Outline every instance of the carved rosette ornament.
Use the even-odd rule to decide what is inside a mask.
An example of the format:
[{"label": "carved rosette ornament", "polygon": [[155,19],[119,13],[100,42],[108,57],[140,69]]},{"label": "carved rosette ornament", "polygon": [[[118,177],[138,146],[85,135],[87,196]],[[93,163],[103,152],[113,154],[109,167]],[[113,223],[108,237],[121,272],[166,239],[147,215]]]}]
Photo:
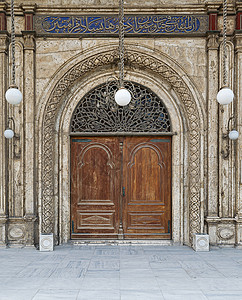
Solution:
[{"label": "carved rosette ornament", "polygon": [[[201,231],[200,208],[200,147],[201,143],[200,138],[200,127],[198,110],[195,102],[187,85],[177,72],[165,63],[150,55],[147,55],[133,50],[131,51],[127,50],[126,55],[127,62],[137,68],[146,69],[155,73],[160,76],[169,83],[172,88],[180,98],[184,108],[188,122],[189,132],[189,185],[190,183],[189,207],[190,241],[192,241],[193,233],[197,233]],[[54,205],[53,201],[54,189],[54,130],[58,108],[66,92],[74,83],[77,80],[85,74],[103,65],[108,65],[116,63],[118,55],[117,49],[86,58],[67,72],[56,85],[47,103],[43,124],[43,154],[42,177],[42,220],[41,227],[42,233],[50,233],[54,231]]]}]

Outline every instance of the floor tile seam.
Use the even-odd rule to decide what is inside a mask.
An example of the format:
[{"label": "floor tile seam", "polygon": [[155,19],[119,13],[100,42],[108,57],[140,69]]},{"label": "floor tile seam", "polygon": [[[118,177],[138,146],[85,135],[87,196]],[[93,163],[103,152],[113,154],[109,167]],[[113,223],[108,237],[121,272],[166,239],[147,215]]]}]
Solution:
[{"label": "floor tile seam", "polygon": [[[121,282],[121,249],[119,246],[119,290],[120,292]],[[120,293],[120,297],[119,297],[121,300],[121,291]]]},{"label": "floor tile seam", "polygon": [[158,282],[157,277],[154,272],[154,270],[155,269],[151,268],[150,261],[149,264],[151,270],[156,283],[163,298],[164,299],[165,299],[163,294],[159,283]]},{"label": "floor tile seam", "polygon": [[[57,267],[53,270],[52,270],[50,274],[48,275],[50,276],[44,277],[38,277],[40,276],[32,277],[33,276],[29,277],[15,277],[18,278],[41,278],[45,279],[46,277],[46,279],[51,278],[52,274],[56,271]],[[43,270],[45,270],[44,267]],[[19,274],[20,273],[16,274],[19,275]]]},{"label": "floor tile seam", "polygon": [[[188,292],[195,293],[200,292],[202,295],[203,297],[204,295],[205,299],[209,299],[207,297],[201,289],[194,290],[190,289],[183,289],[178,291],[182,291],[184,294],[184,292]],[[168,293],[170,292],[164,291],[164,293]],[[186,295],[185,294],[181,295],[185,297]],[[164,300],[165,299],[166,299],[164,295],[163,293]]]},{"label": "floor tile seam", "polygon": [[[215,271],[219,273],[219,275],[221,275],[222,277],[226,277],[222,272],[221,274],[220,270],[213,266],[212,266],[214,270],[217,270]],[[210,266],[211,266],[209,263],[207,264]]]},{"label": "floor tile seam", "polygon": [[[225,277],[224,274],[221,273],[217,268],[212,266],[209,264],[207,265],[210,267],[211,267],[213,268],[209,270],[205,269],[205,272],[209,271],[218,272],[221,277]],[[189,276],[189,277],[194,278],[190,276],[188,272],[188,269],[187,269],[182,266],[182,268],[186,271]],[[192,270],[192,265],[191,268]]]},{"label": "floor tile seam", "polygon": [[[84,276],[80,276],[82,277],[82,282],[84,279],[86,274],[89,269],[92,259],[93,255],[92,254],[92,256],[89,260],[89,262],[85,271],[83,275]],[[93,250],[93,254],[94,254],[94,252],[96,248],[96,246]]]},{"label": "floor tile seam", "polygon": [[35,296],[36,296],[39,291],[39,289],[37,289],[35,294],[34,295],[31,299],[33,300]]}]

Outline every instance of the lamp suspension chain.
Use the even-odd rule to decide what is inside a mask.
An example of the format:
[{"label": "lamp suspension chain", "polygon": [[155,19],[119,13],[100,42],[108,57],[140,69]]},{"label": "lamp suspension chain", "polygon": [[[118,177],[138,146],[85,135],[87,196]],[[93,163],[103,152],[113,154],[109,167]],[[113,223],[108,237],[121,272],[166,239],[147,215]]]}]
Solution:
[{"label": "lamp suspension chain", "polygon": [[227,0],[224,0],[223,3],[223,85],[226,86],[228,85],[228,79],[227,62]]},{"label": "lamp suspension chain", "polygon": [[12,52],[12,86],[16,86],[16,82],[15,67],[15,28],[14,11],[14,0],[11,0],[11,34]]},{"label": "lamp suspension chain", "polygon": [[115,94],[115,101],[118,105],[123,106],[127,105],[130,103],[131,99],[131,93],[125,88],[124,87],[124,0],[119,0],[119,60],[120,58],[119,67],[119,88],[118,90]]},{"label": "lamp suspension chain", "polygon": [[120,0],[119,3],[119,48],[120,66],[120,74],[119,79],[120,83],[120,87],[123,87],[124,85],[124,47],[124,0]]}]

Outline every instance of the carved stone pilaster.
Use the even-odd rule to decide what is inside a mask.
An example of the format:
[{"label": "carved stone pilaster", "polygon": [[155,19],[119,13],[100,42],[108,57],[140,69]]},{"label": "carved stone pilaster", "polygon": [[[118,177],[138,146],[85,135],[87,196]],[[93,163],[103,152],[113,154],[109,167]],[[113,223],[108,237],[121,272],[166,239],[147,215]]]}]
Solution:
[{"label": "carved stone pilaster", "polygon": [[236,54],[241,53],[242,53],[242,31],[236,31],[234,36],[235,52]]},{"label": "carved stone pilaster", "polygon": [[[216,100],[216,96],[218,91],[219,84],[218,63],[218,49],[219,45],[218,40],[218,32],[210,32],[207,36],[207,53],[208,67],[207,98],[207,136],[208,158],[207,181],[208,190],[207,195],[208,195],[207,204],[207,216],[217,219],[218,215],[218,173],[218,105]],[[211,228],[209,228],[210,223],[208,223],[208,230],[210,235],[210,242],[215,243],[216,234],[211,232]]]},{"label": "carved stone pilaster", "polygon": [[38,232],[37,225],[37,217],[34,215],[25,215],[24,218],[25,222],[26,234],[25,241],[25,245],[28,247],[33,247],[36,243],[37,240],[38,242],[38,235],[37,237]]},{"label": "carved stone pilaster", "polygon": [[7,105],[5,98],[5,93],[7,86],[7,65],[8,59],[7,54],[8,48],[9,38],[6,32],[2,32],[0,35],[0,88],[1,86],[0,95],[0,133],[1,131],[0,138],[0,173],[0,245],[6,245],[7,241],[6,236],[7,209],[8,190],[7,189],[7,173],[8,167],[7,169],[8,154],[6,144],[6,140],[3,134],[2,134],[6,128]]},{"label": "carved stone pilaster", "polygon": [[[237,129],[240,134],[239,139],[235,142],[234,146],[235,164],[235,178],[236,200],[236,213],[239,224],[237,230],[238,244],[242,245],[242,137],[241,139],[242,131],[242,107],[241,103],[242,95],[242,79],[241,75],[242,57],[242,30],[236,31],[234,36],[235,52],[235,88],[234,109],[234,113],[236,121]],[[242,10],[242,3],[241,8]]]},{"label": "carved stone pilaster", "polygon": [[28,246],[34,245],[34,237],[36,218],[37,209],[36,196],[36,169],[35,165],[36,161],[35,154],[36,156],[35,149],[35,32],[31,31],[23,31],[24,47],[24,88],[23,86],[24,94],[24,105],[23,109],[24,117],[25,146],[24,159],[24,175],[25,173],[24,182],[25,206],[24,217],[26,224],[27,232],[29,232],[26,236],[25,241]]},{"label": "carved stone pilaster", "polygon": [[218,27],[218,15],[220,4],[215,4],[211,2],[207,2],[209,3],[206,3],[207,12],[209,16],[209,31],[216,31]]},{"label": "carved stone pilaster", "polygon": [[236,30],[242,30],[242,3],[236,3]]},{"label": "carved stone pilaster", "polygon": [[25,31],[32,31],[34,30],[33,17],[34,16],[37,5],[36,4],[34,5],[26,4],[22,4],[21,7],[23,9],[25,18]]},{"label": "carved stone pilaster", "polygon": [[6,227],[7,217],[3,216],[0,216],[0,248],[2,247],[6,247],[7,241]]},{"label": "carved stone pilaster", "polygon": [[236,227],[240,227],[238,221],[234,218],[226,218],[212,217],[208,217],[207,216],[206,221],[208,225],[209,231],[210,244],[213,245],[234,245],[239,243],[236,240]]},{"label": "carved stone pilaster", "polygon": [[0,3],[0,32],[3,31],[5,31],[7,29],[6,14],[6,7],[7,7],[6,3]]}]

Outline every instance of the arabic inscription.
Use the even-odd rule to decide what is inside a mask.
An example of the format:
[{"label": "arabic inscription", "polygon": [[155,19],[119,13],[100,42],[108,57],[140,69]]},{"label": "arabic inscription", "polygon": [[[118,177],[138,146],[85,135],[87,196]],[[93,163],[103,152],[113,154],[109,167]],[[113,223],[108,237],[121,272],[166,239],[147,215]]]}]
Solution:
[{"label": "arabic inscription", "polygon": [[[130,15],[125,16],[124,23],[125,34],[135,35],[154,34],[188,34],[205,33],[208,29],[208,16],[179,15]],[[73,34],[77,34],[90,35],[94,34],[107,35],[114,35],[118,34],[118,16],[35,16],[35,29],[38,34],[62,34],[66,35]]]}]

